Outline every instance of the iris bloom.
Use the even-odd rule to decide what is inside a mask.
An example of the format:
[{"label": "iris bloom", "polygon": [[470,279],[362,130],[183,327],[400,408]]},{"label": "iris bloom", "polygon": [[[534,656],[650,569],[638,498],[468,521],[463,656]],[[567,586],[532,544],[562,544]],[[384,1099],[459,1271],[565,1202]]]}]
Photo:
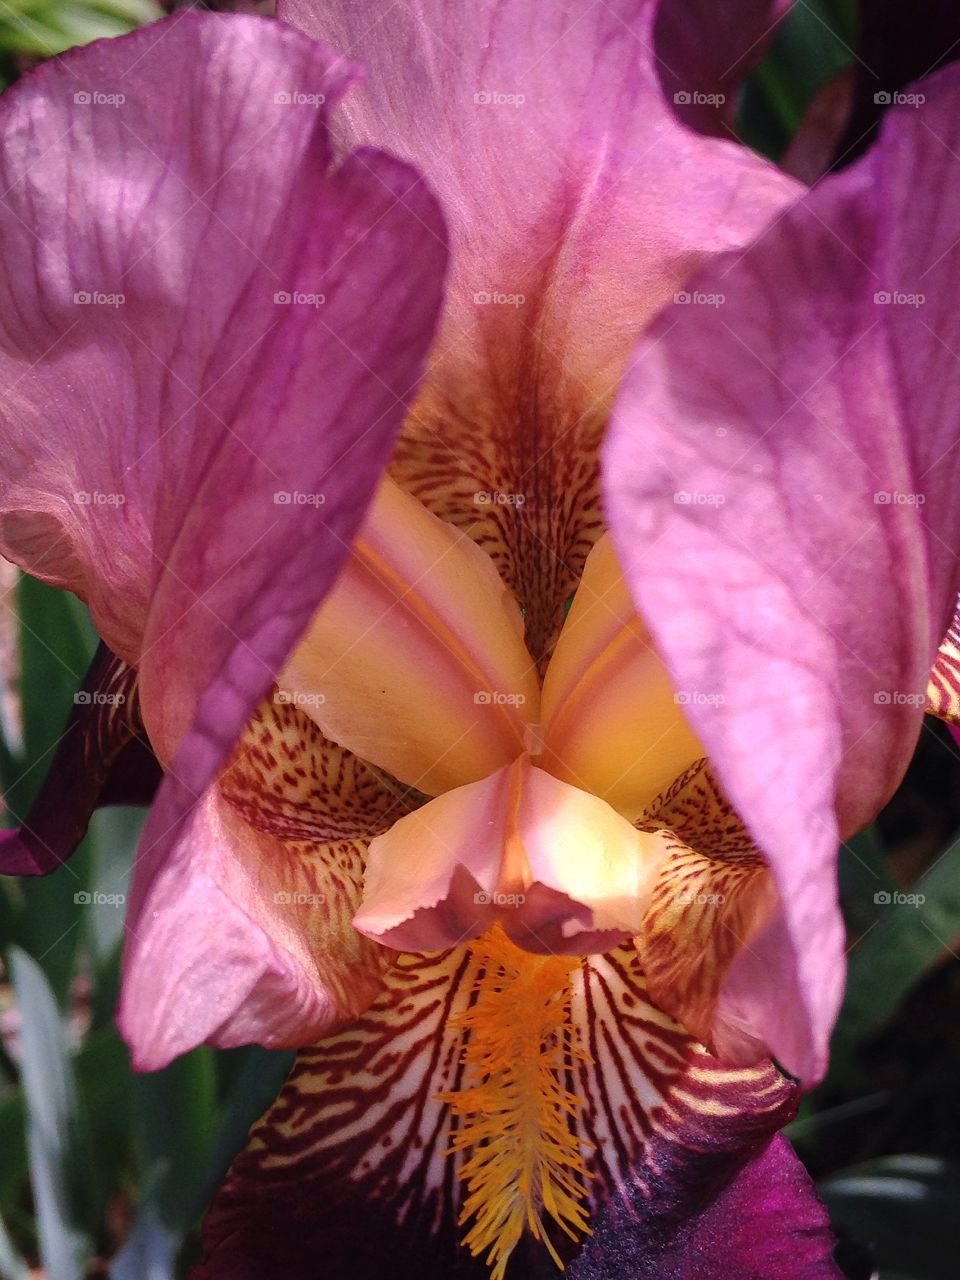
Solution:
[{"label": "iris bloom", "polygon": [[[86,599],[104,642],[36,810],[3,847],[5,871],[46,873],[68,857],[96,802],[151,790],[155,758],[166,772],[135,865],[119,1020],[139,1068],[156,1068],[197,1044],[304,1046],[291,1079],[237,1161],[208,1218],[202,1280],[539,1273],[551,1254],[575,1277],[836,1276],[822,1211],[777,1130],[823,1070],[844,967],[834,870],[838,841],[871,817],[897,784],[921,727],[925,688],[957,596],[957,95],[952,72],[925,83],[925,106],[896,109],[872,154],[810,192],[741,147],[682,125],[664,95],[657,55],[693,106],[755,39],[759,5],[733,6],[721,38],[646,0],[398,4],[382,12],[344,0],[292,0],[285,22],[188,14],[42,67],[0,100],[3,251],[0,547],[23,568]],[[958,661],[947,646],[931,686],[933,710],[956,717]]]}]

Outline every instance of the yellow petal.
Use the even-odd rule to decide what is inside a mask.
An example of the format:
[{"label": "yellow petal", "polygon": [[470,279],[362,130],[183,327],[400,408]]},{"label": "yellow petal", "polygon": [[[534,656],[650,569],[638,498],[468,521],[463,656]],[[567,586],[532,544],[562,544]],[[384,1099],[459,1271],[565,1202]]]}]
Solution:
[{"label": "yellow petal", "polygon": [[535,666],[525,646],[520,612],[489,559],[472,541],[432,514],[390,480],[385,480],[343,570],[279,680],[282,695],[295,702],[335,741],[419,791],[432,795],[484,777],[514,759],[523,749],[527,724],[538,717],[539,690]]},{"label": "yellow petal", "polygon": [[582,579],[545,676],[542,698],[543,752],[536,763],[559,778],[597,794],[632,821],[693,762],[706,754],[684,717],[668,673],[631,601],[608,534],[604,536],[589,555]]},{"label": "yellow petal", "polygon": [[450,791],[403,818],[370,844],[362,905],[353,927],[397,949],[428,953],[478,936],[498,921],[513,942],[529,951],[580,954],[601,952],[640,930],[666,846],[664,834],[639,832],[606,803],[532,766],[527,756],[482,781]]}]

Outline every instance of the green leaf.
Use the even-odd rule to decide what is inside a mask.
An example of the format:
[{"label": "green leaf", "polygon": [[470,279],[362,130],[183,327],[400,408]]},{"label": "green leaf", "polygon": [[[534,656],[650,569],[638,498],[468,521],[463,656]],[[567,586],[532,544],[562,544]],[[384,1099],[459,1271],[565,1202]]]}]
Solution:
[{"label": "green leaf", "polygon": [[[95,637],[86,610],[75,597],[22,575],[17,589],[21,630],[20,650],[24,731],[24,751],[16,778],[6,780],[5,801],[11,823],[22,822],[46,773],[73,706],[73,701],[95,649]],[[85,843],[58,876],[19,880],[12,912],[8,909],[9,937],[39,960],[62,1006],[66,1004],[81,930],[75,895],[86,890],[89,851]]]},{"label": "green leaf", "polygon": [[[294,1063],[295,1055],[292,1051],[270,1051],[257,1046],[249,1046],[237,1052],[240,1058],[239,1067],[232,1079],[220,1120],[210,1161],[202,1177],[198,1182],[196,1208],[198,1213],[204,1209],[225,1175],[233,1160],[245,1144],[251,1127],[275,1100]],[[220,1053],[217,1062],[222,1066],[230,1054]]]},{"label": "green leaf", "polygon": [[39,57],[54,56],[75,45],[106,37],[118,35],[162,17],[163,9],[152,0],[31,0],[6,0],[0,11],[0,50]]},{"label": "green leaf", "polygon": [[174,1233],[185,1234],[194,1220],[198,1172],[206,1167],[212,1156],[216,1134],[217,1099],[215,1055],[212,1049],[201,1047],[178,1059],[163,1070],[134,1078],[135,1113],[140,1128],[143,1166],[151,1183],[149,1201],[157,1222]]},{"label": "green leaf", "polygon": [[738,131],[747,144],[775,159],[780,158],[799,127],[810,104],[818,91],[854,60],[856,39],[856,13],[852,0],[806,0],[803,4],[794,5],[783,22],[767,55],[745,83],[738,114]]},{"label": "green leaf", "polygon": [[18,1087],[0,1101],[0,1151],[2,1155],[0,1162],[0,1216],[8,1216],[18,1200],[28,1176],[28,1167],[26,1143],[26,1113],[22,1090]]},{"label": "green leaf", "polygon": [[876,918],[850,952],[847,993],[831,1049],[836,1070],[850,1070],[858,1047],[883,1026],[912,986],[944,952],[949,950],[960,933],[960,880],[957,863],[960,839],[954,841],[936,864],[908,890],[877,889]]},{"label": "green leaf", "polygon": [[91,1243],[83,1225],[83,1183],[89,1172],[84,1155],[74,1081],[69,1060],[66,1037],[56,1000],[39,964],[18,948],[11,948],[9,964],[22,1021],[22,1079],[27,1108],[27,1136],[32,1187],[36,1209],[41,1257],[48,1274],[60,1280],[83,1280],[85,1265],[91,1254]]}]

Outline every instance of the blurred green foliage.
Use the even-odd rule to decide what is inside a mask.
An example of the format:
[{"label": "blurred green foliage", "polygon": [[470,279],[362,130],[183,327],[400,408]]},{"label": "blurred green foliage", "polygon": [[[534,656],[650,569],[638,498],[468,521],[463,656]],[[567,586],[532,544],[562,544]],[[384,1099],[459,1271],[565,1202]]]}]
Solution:
[{"label": "blurred green foliage", "polygon": [[[113,1021],[117,995],[125,895],[143,812],[115,808],[97,813],[81,849],[55,877],[15,881],[0,877],[0,931],[10,988],[0,988],[0,1015],[16,1016],[17,1054],[0,1054],[0,1277],[21,1280],[36,1260],[57,1280],[105,1274],[103,1259],[111,1259],[110,1274],[120,1280],[164,1280],[178,1274],[178,1259],[195,1245],[195,1231],[204,1207],[254,1121],[271,1101],[290,1067],[291,1055],[252,1048],[219,1053],[203,1047],[151,1076],[136,1076]],[[85,610],[74,597],[22,576],[16,598],[20,629],[22,736],[0,746],[0,779],[12,823],[28,810],[68,716],[97,641]]]}]

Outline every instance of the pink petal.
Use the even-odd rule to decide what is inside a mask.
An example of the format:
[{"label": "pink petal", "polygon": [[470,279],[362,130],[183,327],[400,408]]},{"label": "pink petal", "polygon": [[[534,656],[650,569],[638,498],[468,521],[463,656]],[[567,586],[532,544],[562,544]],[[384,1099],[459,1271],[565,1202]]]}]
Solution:
[{"label": "pink petal", "polygon": [[138,1070],[155,1070],[202,1041],[226,1047],[256,1042],[272,1047],[294,1047],[320,1037],[348,1013],[355,1017],[378,991],[378,975],[368,966],[356,964],[352,971],[349,1003],[333,986],[324,947],[314,949],[311,938],[287,903],[316,897],[314,911],[336,911],[343,905],[309,889],[315,886],[302,876],[304,855],[271,834],[252,829],[214,786],[180,826],[140,911],[128,919],[128,939],[119,1020]]},{"label": "pink petal", "polygon": [[[391,6],[376,14],[350,0],[280,0],[279,16],[370,65],[370,75],[348,99],[349,138],[388,147],[423,169],[449,217],[454,247],[453,277],[434,376],[442,389],[449,367],[451,410],[475,411],[463,403],[474,372],[495,351],[524,349],[535,331],[551,371],[551,390],[537,411],[547,423],[554,403],[575,400],[584,385],[594,393],[588,403],[606,400],[644,323],[684,282],[704,255],[745,242],[800,190],[793,182],[747,149],[693,134],[677,122],[672,103],[664,100],[654,48],[655,2],[638,0],[585,5],[578,0],[479,0],[465,7],[438,0]],[[502,377],[477,388],[480,396],[503,394]],[[548,362],[563,355],[562,374]],[[564,427],[586,410],[582,403]]]},{"label": "pink petal", "polygon": [[[445,264],[444,235],[437,205],[410,168],[378,152],[355,153],[332,170],[326,111],[355,73],[342,58],[291,30],[259,18],[189,14],[71,54],[31,74],[0,102],[2,206],[6,274],[0,284],[0,374],[6,387],[0,448],[0,549],[32,572],[82,593],[111,649],[139,667],[144,717],[152,744],[171,771],[146,830],[135,873],[127,964],[134,973],[143,948],[162,979],[183,940],[162,925],[166,888],[150,884],[168,856],[178,857],[196,829],[192,810],[334,578],[385,464],[433,335]],[[239,901],[231,910],[229,983],[251,989],[274,964],[269,943]],[[210,1034],[234,1044],[241,1031],[222,1027],[234,994],[214,984],[194,994],[194,1042]],[[263,999],[241,1034],[270,1039],[291,1012]],[[78,306],[78,292],[100,296]]]},{"label": "pink petal", "polygon": [[919,732],[929,672],[951,617],[958,581],[960,451],[957,447],[955,406],[960,395],[960,323],[955,304],[960,268],[954,212],[960,181],[960,76],[948,71],[925,83],[926,106],[891,112],[880,143],[866,159],[840,177],[826,180],[747,251],[711,266],[692,286],[703,295],[723,295],[723,304],[666,311],[641,346],[619,403],[605,458],[608,506],[618,550],[635,597],[714,763],[723,787],[774,870],[783,909],[765,948],[742,953],[731,972],[728,991],[745,993],[753,1026],[774,1056],[807,1082],[821,1076],[842,987],[843,933],[836,901],[835,862],[838,836],[853,832],[879,810],[901,778]]}]

